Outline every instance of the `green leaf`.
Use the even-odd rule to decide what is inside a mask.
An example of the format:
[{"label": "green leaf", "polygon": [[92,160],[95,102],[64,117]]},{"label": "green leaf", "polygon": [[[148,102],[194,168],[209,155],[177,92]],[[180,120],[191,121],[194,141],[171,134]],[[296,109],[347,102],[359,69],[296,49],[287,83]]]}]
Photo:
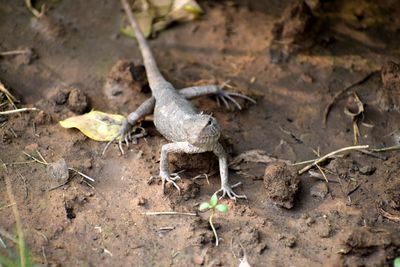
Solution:
[{"label": "green leaf", "polygon": [[210,208],[210,204],[206,202],[204,202],[199,206],[199,210],[201,211],[206,210]]},{"label": "green leaf", "polygon": [[60,121],[60,125],[65,128],[76,128],[80,130],[83,134],[94,140],[99,141],[111,141],[120,131],[123,122],[125,118],[124,116],[115,114],[109,114],[98,111],[91,111],[91,112],[78,116],[68,118],[62,121]]},{"label": "green leaf", "polygon": [[218,201],[218,198],[216,194],[214,194],[211,198],[209,203],[212,209],[213,208],[216,206],[216,205]]},{"label": "green leaf", "polygon": [[0,256],[0,264],[5,266],[6,267],[17,267],[17,264],[15,263],[11,260],[1,255]]},{"label": "green leaf", "polygon": [[216,206],[215,209],[223,213],[227,213],[228,212],[228,208],[227,205],[223,204],[220,204]]},{"label": "green leaf", "polygon": [[394,267],[400,267],[400,257],[396,257],[398,258],[395,258],[394,263],[393,262]]},{"label": "green leaf", "polygon": [[22,253],[24,258],[25,266],[27,267],[31,267],[32,265],[31,261],[30,260],[29,251],[26,245],[25,240],[21,240],[20,244],[19,242],[20,250],[22,250]]}]

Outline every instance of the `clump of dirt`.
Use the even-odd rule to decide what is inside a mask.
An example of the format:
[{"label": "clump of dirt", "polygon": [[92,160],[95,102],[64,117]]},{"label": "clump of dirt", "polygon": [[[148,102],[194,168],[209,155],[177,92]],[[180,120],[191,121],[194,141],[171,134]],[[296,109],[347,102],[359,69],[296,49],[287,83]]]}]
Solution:
[{"label": "clump of dirt", "polygon": [[166,186],[166,192],[170,194],[169,195],[172,207],[173,206],[175,206],[184,201],[187,201],[191,199],[195,199],[199,196],[200,190],[200,185],[194,181],[193,181],[189,179],[183,179],[179,182],[180,192],[174,187],[171,185]]},{"label": "clump of dirt", "polygon": [[272,40],[269,49],[270,59],[272,63],[281,63],[287,60],[294,53],[309,48],[314,42],[315,35],[318,31],[317,20],[308,4],[304,0],[296,2],[285,10],[283,15],[279,21],[275,23],[272,29]]},{"label": "clump of dirt", "polygon": [[372,266],[384,266],[387,262],[387,260],[396,257],[400,251],[400,236],[398,231],[394,231],[382,230],[382,231],[370,229],[366,227],[353,229],[344,242],[345,248],[343,252],[349,256],[344,259],[346,266],[353,266],[353,264],[357,262],[357,266],[365,265]]},{"label": "clump of dirt", "polygon": [[393,110],[400,111],[400,65],[392,61],[390,61],[382,66],[381,74],[381,78],[383,83],[383,85],[378,92],[377,98],[378,100],[378,105],[382,111],[389,111]]},{"label": "clump of dirt", "polygon": [[46,122],[48,116],[57,121],[68,117],[82,114],[86,112],[90,108],[89,101],[85,93],[81,90],[75,87],[70,87],[66,88],[56,88],[52,93],[49,99],[43,99],[39,101],[36,105],[38,108],[46,112],[37,114],[36,119],[38,122],[42,123]]},{"label": "clump of dirt", "polygon": [[111,70],[107,77],[103,90],[107,98],[119,104],[123,103],[127,103],[130,99],[133,92],[142,92],[146,93],[150,92],[150,90],[145,72],[144,65],[135,65],[133,62],[125,60],[118,60],[111,69]]},{"label": "clump of dirt", "polygon": [[286,164],[281,162],[277,162],[270,165],[266,167],[264,177],[264,182],[267,192],[267,197],[275,204],[279,206],[284,208],[289,209],[293,208],[294,204],[294,199],[299,187],[300,180],[297,174]]}]

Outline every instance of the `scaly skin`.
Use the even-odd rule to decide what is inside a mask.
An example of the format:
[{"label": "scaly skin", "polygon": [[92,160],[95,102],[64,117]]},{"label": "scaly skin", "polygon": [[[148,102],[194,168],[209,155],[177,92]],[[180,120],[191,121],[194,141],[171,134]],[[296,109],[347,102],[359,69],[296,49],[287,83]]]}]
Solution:
[{"label": "scaly skin", "polygon": [[172,142],[162,146],[160,161],[160,175],[163,182],[163,189],[166,182],[170,182],[179,190],[179,186],[174,182],[181,177],[169,173],[168,166],[168,153],[200,153],[208,151],[212,151],[218,157],[221,180],[221,188],[216,192],[222,192],[222,197],[227,196],[232,199],[241,198],[246,198],[246,195],[239,195],[234,192],[228,182],[228,171],[227,156],[225,151],[219,142],[220,130],[218,123],[212,116],[199,113],[187,99],[208,94],[216,94],[227,107],[229,107],[228,101],[230,101],[240,109],[241,108],[237,101],[231,97],[236,96],[244,98],[254,102],[251,98],[235,93],[231,93],[223,91],[223,86],[217,86],[213,85],[187,88],[177,91],[172,84],[165,80],[158,68],[149,46],[136,21],[126,0],[121,0],[122,4],[135,33],[143,59],[149,84],[152,91],[152,97],[144,102],[137,110],[129,115],[124,123],[120,135],[120,146],[123,139],[127,141],[131,127],[142,117],[154,111],[154,123],[158,131],[167,139]]}]

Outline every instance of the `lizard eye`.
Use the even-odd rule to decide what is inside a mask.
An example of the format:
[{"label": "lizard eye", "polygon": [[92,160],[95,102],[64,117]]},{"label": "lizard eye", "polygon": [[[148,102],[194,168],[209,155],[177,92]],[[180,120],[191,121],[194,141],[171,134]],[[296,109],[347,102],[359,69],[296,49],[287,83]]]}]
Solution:
[{"label": "lizard eye", "polygon": [[212,124],[212,120],[211,117],[208,121],[207,126],[210,126]]}]

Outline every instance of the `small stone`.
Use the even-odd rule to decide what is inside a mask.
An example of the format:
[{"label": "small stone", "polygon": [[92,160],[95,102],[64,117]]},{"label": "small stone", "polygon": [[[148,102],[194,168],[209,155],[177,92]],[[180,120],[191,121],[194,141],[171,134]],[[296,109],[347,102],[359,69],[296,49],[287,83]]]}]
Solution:
[{"label": "small stone", "polygon": [[62,158],[57,161],[52,163],[47,164],[47,172],[49,176],[53,181],[53,185],[55,186],[63,184],[69,179],[69,173],[67,164],[64,158]]},{"label": "small stone", "polygon": [[324,199],[328,193],[329,191],[327,184],[324,182],[318,182],[318,183],[311,187],[310,191],[310,195],[314,197],[321,198],[319,199]]},{"label": "small stone", "polygon": [[310,217],[306,219],[306,222],[307,226],[310,226],[314,224],[315,222],[315,218],[314,217]]},{"label": "small stone", "polygon": [[373,166],[372,166],[366,165],[368,166],[364,166],[359,169],[359,172],[364,175],[372,175],[375,171],[377,169]]},{"label": "small stone", "polygon": [[323,223],[317,230],[318,236],[322,238],[328,238],[331,234],[332,228],[329,222],[325,222],[327,223]]},{"label": "small stone", "polygon": [[137,205],[139,206],[143,206],[147,204],[147,199],[143,198],[144,197],[139,197],[137,201]]},{"label": "small stone", "polygon": [[193,263],[197,265],[202,265],[204,261],[204,258],[201,256],[197,254],[195,254],[192,259]]},{"label": "small stone", "polygon": [[313,77],[308,74],[305,73],[301,75],[301,79],[306,83],[310,83],[309,84],[313,83],[314,80]]}]

